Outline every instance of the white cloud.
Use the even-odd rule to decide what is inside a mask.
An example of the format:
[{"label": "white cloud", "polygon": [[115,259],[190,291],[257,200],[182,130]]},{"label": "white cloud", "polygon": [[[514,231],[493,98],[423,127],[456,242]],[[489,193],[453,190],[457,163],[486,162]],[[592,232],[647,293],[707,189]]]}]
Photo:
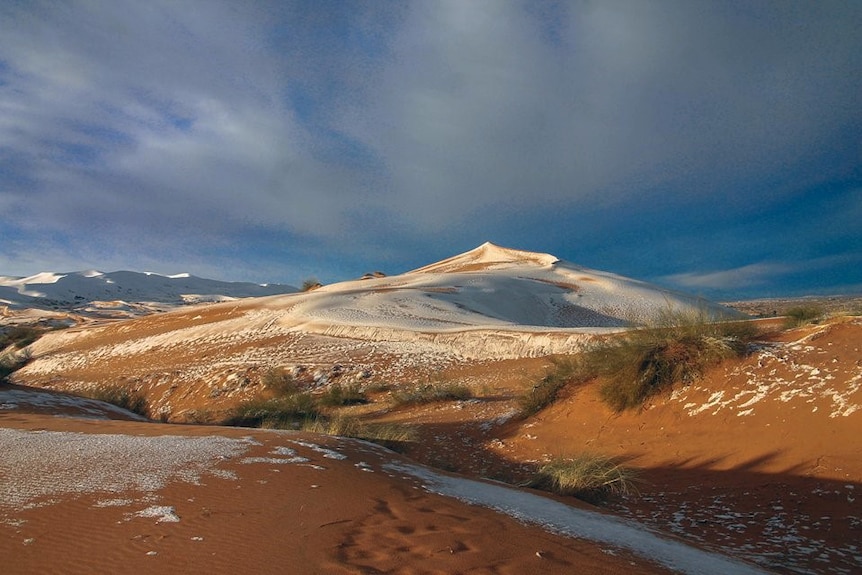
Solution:
[{"label": "white cloud", "polygon": [[731,269],[707,272],[691,272],[670,275],[660,279],[663,281],[689,289],[740,290],[770,283],[795,269],[790,265],[778,263],[757,263]]}]

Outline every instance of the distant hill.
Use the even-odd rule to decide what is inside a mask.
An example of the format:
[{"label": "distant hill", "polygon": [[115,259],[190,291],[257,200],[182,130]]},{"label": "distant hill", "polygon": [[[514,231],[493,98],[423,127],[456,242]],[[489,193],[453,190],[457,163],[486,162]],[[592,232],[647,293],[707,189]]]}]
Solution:
[{"label": "distant hill", "polygon": [[0,276],[0,305],[13,309],[33,308],[45,310],[84,311],[91,309],[118,309],[135,304],[160,304],[177,305],[210,301],[223,301],[237,298],[256,297],[297,292],[297,288],[289,285],[269,284],[258,284],[246,282],[227,282],[196,277],[188,274],[180,274],[169,276],[146,272],[120,271],[107,273],[91,270],[65,273],[44,272],[28,277],[14,277]]}]

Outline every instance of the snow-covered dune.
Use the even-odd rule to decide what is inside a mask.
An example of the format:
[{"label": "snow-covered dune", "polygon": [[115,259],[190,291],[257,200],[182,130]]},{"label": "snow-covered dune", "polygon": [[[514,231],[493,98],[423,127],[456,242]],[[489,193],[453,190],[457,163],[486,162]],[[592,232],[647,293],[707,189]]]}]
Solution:
[{"label": "snow-covered dune", "polygon": [[696,297],[666,290],[656,286],[610,273],[583,268],[550,255],[504,248],[488,242],[470,251],[401,275],[337,283],[298,297],[292,303],[291,318],[318,325],[384,328],[418,331],[455,331],[469,329],[528,329],[617,328],[648,320],[668,310],[681,311],[699,309],[716,316],[732,316],[734,312]]},{"label": "snow-covered dune", "polygon": [[[700,310],[719,317],[736,313],[721,306],[607,272],[587,269],[546,254],[507,249],[487,243],[475,249],[422,268],[389,277],[376,276],[328,285],[308,292],[253,298],[167,312],[120,323],[47,334],[29,348],[36,360],[20,371],[19,378],[40,382],[64,372],[75,372],[76,387],[87,387],[111,374],[128,375],[132,365],[140,365],[142,380],[184,382],[234,389],[236,381],[258,379],[260,370],[272,366],[312,366],[322,377],[335,365],[350,364],[353,373],[383,373],[383,366],[392,373],[433,365],[437,368],[462,360],[511,359],[572,353],[599,334],[615,331],[672,310]],[[151,370],[172,374],[168,377],[152,375]],[[160,282],[182,281],[161,277]]]}]

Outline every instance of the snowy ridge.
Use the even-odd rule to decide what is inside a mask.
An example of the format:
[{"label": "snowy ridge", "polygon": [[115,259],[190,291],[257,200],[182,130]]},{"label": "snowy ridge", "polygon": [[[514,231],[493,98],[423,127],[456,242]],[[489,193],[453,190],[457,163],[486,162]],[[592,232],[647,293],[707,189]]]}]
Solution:
[{"label": "snowy ridge", "polygon": [[490,242],[485,243],[469,251],[417,269],[409,273],[440,273],[466,271],[473,269],[492,269],[496,267],[505,267],[510,265],[531,264],[542,266],[549,266],[559,261],[556,257],[549,254],[538,253],[502,247]]},{"label": "snowy ridge", "polygon": [[292,286],[275,284],[265,285],[243,282],[226,282],[201,278],[185,273],[166,276],[150,272],[119,271],[106,273],[96,270],[62,273],[44,272],[27,277],[12,277],[0,276],[0,302],[15,308],[76,308],[100,302],[154,302],[179,305],[191,301],[219,301],[231,298],[258,297],[299,291]]}]

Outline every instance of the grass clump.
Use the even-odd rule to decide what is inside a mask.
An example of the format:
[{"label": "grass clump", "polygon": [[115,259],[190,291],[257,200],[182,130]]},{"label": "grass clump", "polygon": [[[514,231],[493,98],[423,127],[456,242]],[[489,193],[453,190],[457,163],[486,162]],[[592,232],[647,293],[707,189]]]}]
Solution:
[{"label": "grass clump", "polygon": [[10,375],[28,363],[31,358],[30,354],[25,351],[24,353],[10,353],[0,356],[0,383],[7,383]]},{"label": "grass clump", "polygon": [[582,362],[587,373],[605,378],[600,390],[603,401],[617,412],[641,407],[647,399],[671,388],[676,383],[688,384],[701,377],[706,369],[728,358],[743,356],[747,351],[749,342],[756,335],[753,327],[746,322],[721,322],[701,312],[668,314],[659,318],[656,325],[635,329],[616,338],[601,343],[582,354]]},{"label": "grass clump", "polygon": [[287,396],[283,396],[267,399],[254,399],[244,402],[232,410],[225,421],[226,425],[283,429],[295,429],[307,420],[317,418],[320,414],[318,404],[310,393],[296,393]]},{"label": "grass clump", "polygon": [[296,393],[300,390],[294,377],[281,368],[269,368],[263,375],[261,379],[264,388],[272,392],[277,395],[291,395]]},{"label": "grass clump", "polygon": [[406,425],[394,423],[365,423],[354,417],[342,415],[330,418],[324,417],[319,417],[306,421],[302,428],[303,430],[322,434],[356,438],[378,443],[391,448],[396,448],[404,443],[416,441],[417,433],[413,427]]},{"label": "grass clump", "polygon": [[579,364],[574,358],[552,359],[553,367],[545,376],[525,394],[519,398],[519,415],[524,418],[534,415],[554,402],[563,388],[574,380],[584,378]]},{"label": "grass clump", "polygon": [[88,398],[109,403],[144,417],[149,417],[149,408],[148,403],[143,394],[132,390],[125,386],[118,384],[98,387],[85,393]]},{"label": "grass clump", "polygon": [[621,465],[611,458],[599,455],[583,454],[570,458],[556,458],[541,466],[529,486],[563,495],[571,495],[588,501],[597,502],[605,500],[607,496],[637,494],[638,474],[633,470]]},{"label": "grass clump", "polygon": [[824,314],[824,310],[818,305],[811,304],[807,305],[802,305],[793,307],[787,310],[785,320],[785,327],[788,328],[800,327],[804,325],[813,324],[821,320]]},{"label": "grass clump", "polygon": [[337,383],[328,388],[319,398],[321,405],[329,407],[334,407],[354,405],[367,403],[368,399],[366,395],[357,384],[344,386]]},{"label": "grass clump", "polygon": [[13,326],[0,333],[0,350],[4,349],[13,344],[16,349],[21,349],[35,342],[42,334],[44,330],[29,326]]},{"label": "grass clump", "polygon": [[446,383],[430,383],[410,389],[397,391],[392,394],[392,398],[395,404],[401,406],[450,401],[463,401],[472,398],[474,395],[471,389],[466,385],[452,382]]}]

